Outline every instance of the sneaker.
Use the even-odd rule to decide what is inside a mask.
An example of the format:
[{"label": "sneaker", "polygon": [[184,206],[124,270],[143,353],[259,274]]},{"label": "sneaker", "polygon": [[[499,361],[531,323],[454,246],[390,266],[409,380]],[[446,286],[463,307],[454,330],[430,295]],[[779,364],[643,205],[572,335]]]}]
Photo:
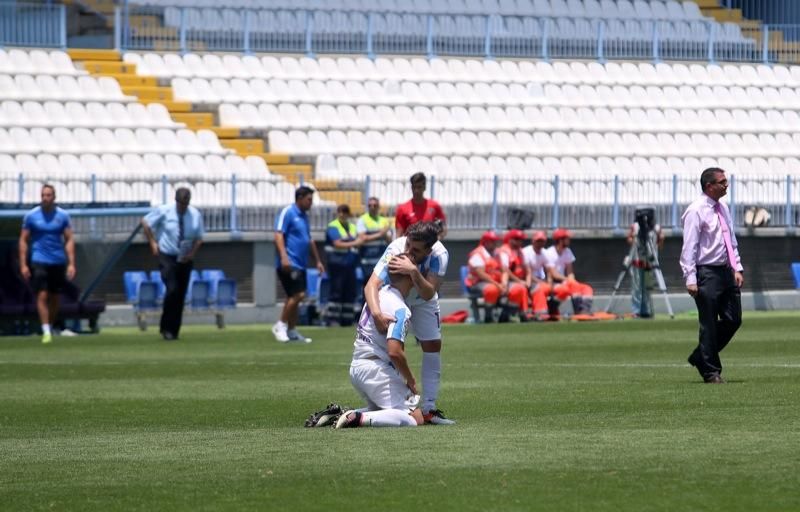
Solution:
[{"label": "sneaker", "polygon": [[334,429],[349,428],[355,428],[361,426],[361,421],[362,413],[354,410],[350,410],[343,413],[337,420]]},{"label": "sneaker", "polygon": [[290,341],[297,341],[307,343],[311,343],[313,339],[308,338],[303,335],[296,329],[289,329],[286,333]]},{"label": "sneaker", "polygon": [[450,419],[446,418],[443,412],[438,409],[434,409],[422,414],[426,424],[445,425],[452,425],[456,423],[455,421]]},{"label": "sneaker", "polygon": [[336,423],[343,411],[341,407],[335,403],[330,403],[325,408],[310,415],[305,423],[305,427],[311,427],[309,428],[330,426]]},{"label": "sneaker", "polygon": [[41,343],[46,344],[48,344],[52,342],[52,334],[50,333],[46,333],[48,334],[43,334],[41,341]]},{"label": "sneaker", "polygon": [[288,342],[289,340],[288,334],[285,326],[279,323],[275,323],[271,329],[276,341],[284,343]]}]

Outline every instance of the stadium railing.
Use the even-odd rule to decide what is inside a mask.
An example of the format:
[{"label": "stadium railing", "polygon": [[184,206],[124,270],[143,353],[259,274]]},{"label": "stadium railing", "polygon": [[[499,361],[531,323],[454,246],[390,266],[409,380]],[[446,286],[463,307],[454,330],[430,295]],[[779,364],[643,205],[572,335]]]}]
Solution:
[{"label": "stadium railing", "polygon": [[[685,206],[699,195],[698,177],[693,174],[666,174],[648,175],[647,171],[611,175],[596,171],[584,170],[577,174],[564,173],[539,176],[528,174],[438,176],[426,169],[429,179],[427,195],[441,202],[448,214],[448,230],[503,229],[510,210],[520,208],[534,212],[535,225],[545,227],[565,226],[576,229],[619,230],[627,227],[626,219],[631,218],[637,206],[650,205],[655,207],[661,225],[667,228],[680,228],[680,216]],[[744,211],[755,206],[767,209],[770,215],[770,226],[795,229],[800,222],[800,174],[740,174],[729,172],[728,200],[736,227],[746,227]],[[233,177],[229,183],[233,202],[209,205],[201,195],[194,194],[192,204],[201,209],[207,232],[229,233],[234,238],[246,232],[271,232],[276,218],[284,206],[293,202],[290,196],[282,203],[262,197],[242,198],[236,184],[241,182]],[[98,209],[89,207],[92,204],[67,206],[73,217],[73,228],[76,234],[94,239],[127,234],[151,208],[142,206]],[[390,176],[371,176],[338,180],[340,187],[362,191],[362,197],[378,196],[392,215],[394,206],[410,198],[406,174]],[[323,230],[335,215],[336,204],[322,201],[308,212],[312,230]],[[33,204],[23,204],[4,198],[7,204],[0,204],[0,218],[21,217]],[[193,187],[198,183],[207,183],[208,177],[198,176],[163,177],[163,181]],[[24,174],[10,178],[17,181],[20,200],[26,183]],[[95,176],[92,181],[95,185],[103,180]],[[167,203],[169,195],[163,195],[163,203]]]},{"label": "stadium railing", "polygon": [[64,4],[48,5],[41,3],[0,2],[0,46],[51,47],[66,48],[67,42],[66,8]]},{"label": "stadium railing", "polygon": [[[115,48],[129,50],[151,50],[264,52],[319,53],[400,54],[449,55],[548,59],[553,58],[624,59],[768,62],[786,62],[799,57],[796,42],[800,37],[800,25],[784,22],[797,20],[786,13],[792,10],[776,8],[768,12],[753,0],[725,0],[729,7],[745,7],[745,15],[769,21],[760,27],[760,41],[744,37],[736,24],[717,22],[709,18],[694,20],[663,19],[518,16],[491,14],[457,13],[441,14],[411,13],[402,18],[397,12],[380,12],[286,9],[217,9],[214,15],[198,21],[195,9],[183,7],[135,6],[126,2],[115,10]],[[3,1],[0,5],[0,46],[35,46],[67,48],[66,6]],[[152,25],[136,26],[130,22],[132,16],[154,14],[167,22],[167,26]],[[202,28],[209,18],[226,25],[211,29]],[[263,21],[273,19],[278,30],[265,30]],[[770,40],[777,31],[782,38]],[[281,25],[286,18],[294,22]]]},{"label": "stadium railing", "polygon": [[[776,61],[781,55],[763,44],[770,40],[771,26],[762,24],[760,42],[743,36],[737,24],[718,22],[710,18],[688,19],[663,19],[520,16],[460,13],[441,14],[289,9],[200,9],[187,7],[137,6],[127,4],[116,10],[115,41],[118,48],[128,50],[228,51],[249,53],[258,52],[280,52],[303,53],[310,56],[320,53],[388,54],[447,55],[522,58],[539,58],[624,59],[768,62]],[[164,18],[167,30],[162,26],[134,26],[127,20],[140,15],[154,15]]]}]

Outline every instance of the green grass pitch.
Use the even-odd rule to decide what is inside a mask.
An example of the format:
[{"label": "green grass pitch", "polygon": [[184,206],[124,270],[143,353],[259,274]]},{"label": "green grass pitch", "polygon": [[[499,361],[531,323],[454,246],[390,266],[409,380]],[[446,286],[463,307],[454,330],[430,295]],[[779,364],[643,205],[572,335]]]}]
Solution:
[{"label": "green grass pitch", "polygon": [[[439,406],[459,424],[402,429],[304,429],[306,415],[333,400],[359,406],[347,376],[353,333],[352,329],[307,329],[315,341],[309,345],[275,343],[267,326],[186,327],[179,342],[165,343],[155,333],[109,328],[99,335],[56,339],[51,346],[42,346],[35,337],[0,339],[0,511],[61,510],[209,510],[407,510],[704,511],[800,511],[800,315],[751,313],[724,355],[726,385],[704,385],[685,361],[697,337],[696,319],[484,326],[447,326],[444,331],[443,382]],[[419,381],[420,350],[411,343],[407,351]]]}]

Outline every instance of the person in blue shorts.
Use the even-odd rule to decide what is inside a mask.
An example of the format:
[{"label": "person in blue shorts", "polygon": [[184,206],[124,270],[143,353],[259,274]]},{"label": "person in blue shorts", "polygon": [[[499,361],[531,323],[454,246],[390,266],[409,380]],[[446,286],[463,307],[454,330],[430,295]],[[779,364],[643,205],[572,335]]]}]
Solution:
[{"label": "person in blue shorts", "polygon": [[295,203],[282,209],[275,222],[276,266],[277,276],[283,287],[287,297],[279,319],[271,329],[276,341],[284,343],[291,341],[310,343],[312,339],[304,337],[297,329],[299,306],[305,296],[306,284],[306,270],[309,248],[313,254],[320,274],[325,271],[315,244],[311,238],[310,227],[307,214],[313,203],[314,190],[306,186],[299,186],[295,192]]},{"label": "person in blue shorts", "polygon": [[[19,251],[20,271],[23,278],[30,281],[36,297],[36,304],[43,334],[41,342],[46,344],[52,341],[51,325],[56,321],[59,307],[59,295],[68,280],[74,279],[76,273],[74,237],[69,215],[66,211],[55,205],[56,194],[53,186],[45,183],[41,190],[41,204],[31,210],[24,216],[18,245]],[[28,253],[31,248],[30,265],[28,263]]]}]

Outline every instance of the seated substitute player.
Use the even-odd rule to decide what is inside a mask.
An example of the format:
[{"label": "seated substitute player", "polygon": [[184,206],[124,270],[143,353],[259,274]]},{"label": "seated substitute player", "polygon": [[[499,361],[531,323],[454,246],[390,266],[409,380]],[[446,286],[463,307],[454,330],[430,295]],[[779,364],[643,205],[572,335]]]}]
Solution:
[{"label": "seated substitute player", "polygon": [[368,305],[364,305],[358,324],[350,372],[351,383],[367,403],[365,408],[344,412],[336,421],[335,428],[417,426],[424,422],[422,412],[417,406],[419,402],[415,379],[408,365],[404,350],[404,341],[411,317],[411,311],[405,303],[405,298],[413,287],[410,276],[392,273],[390,277],[391,284],[383,286],[379,291],[381,313],[392,316],[395,320],[390,323],[386,334],[380,333],[375,324],[375,316],[371,312]]}]

